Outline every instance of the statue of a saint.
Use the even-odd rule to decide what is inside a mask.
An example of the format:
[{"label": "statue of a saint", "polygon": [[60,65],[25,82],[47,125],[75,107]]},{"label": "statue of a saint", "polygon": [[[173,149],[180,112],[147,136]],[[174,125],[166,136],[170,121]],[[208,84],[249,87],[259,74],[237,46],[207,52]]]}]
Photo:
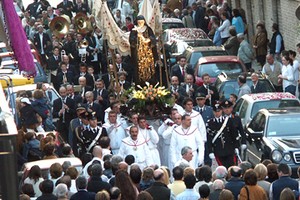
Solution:
[{"label": "statue of a saint", "polygon": [[158,57],[156,43],[156,38],[154,34],[152,29],[146,24],[144,16],[140,15],[141,16],[137,16],[137,24],[130,33],[129,40],[131,48],[131,52],[132,66],[134,69],[134,81],[136,85],[145,85],[146,80],[147,81],[155,85],[157,82],[155,74],[155,65],[159,58]]}]

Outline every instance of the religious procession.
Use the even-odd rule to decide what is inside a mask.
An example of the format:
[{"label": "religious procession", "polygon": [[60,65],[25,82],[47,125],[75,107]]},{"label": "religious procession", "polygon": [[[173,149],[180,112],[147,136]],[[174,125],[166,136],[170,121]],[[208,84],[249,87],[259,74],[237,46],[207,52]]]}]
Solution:
[{"label": "religious procession", "polygon": [[[299,200],[300,160],[300,124],[299,75],[300,33],[295,34],[298,40],[291,39],[277,11],[284,12],[265,0],[259,3],[262,14],[257,17],[243,0],[50,0],[2,0],[0,16],[0,97],[1,101],[0,112],[0,152],[12,152],[0,161],[8,164],[2,168],[4,178],[0,182],[0,199],[19,200],[67,200],[201,200]],[[298,2],[292,13],[295,23],[300,20],[300,7]],[[269,19],[267,7],[273,7],[273,23]]]}]

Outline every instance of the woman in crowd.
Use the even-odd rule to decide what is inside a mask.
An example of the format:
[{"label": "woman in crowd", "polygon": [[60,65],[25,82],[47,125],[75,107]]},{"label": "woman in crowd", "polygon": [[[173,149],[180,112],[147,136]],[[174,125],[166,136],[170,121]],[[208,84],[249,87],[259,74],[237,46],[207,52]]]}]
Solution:
[{"label": "woman in crowd", "polygon": [[284,92],[289,92],[294,95],[295,95],[296,88],[295,81],[294,70],[292,66],[293,65],[293,61],[294,60],[290,59],[289,55],[286,55],[282,56],[282,69],[281,74],[277,77],[281,80],[279,81],[282,81],[283,89]]},{"label": "woman in crowd", "polygon": [[222,12],[220,16],[222,20],[222,22],[221,26],[217,29],[220,33],[222,40],[222,44],[223,44],[227,41],[230,36],[229,32],[229,28],[231,24],[229,20],[229,18],[227,12],[223,11],[225,12]]},{"label": "woman in crowd", "polygon": [[122,200],[132,200],[136,199],[137,195],[138,195],[138,191],[136,187],[133,184],[127,172],[123,170],[118,170],[120,171],[117,171],[115,179],[115,186],[119,188],[121,191],[122,196]]},{"label": "woman in crowd", "polygon": [[233,9],[232,12],[233,17],[232,20],[232,27],[233,25],[236,29],[237,34],[242,33],[244,33],[245,29],[244,27],[244,23],[240,13],[238,9]]},{"label": "woman in crowd", "polygon": [[240,193],[239,200],[244,200],[253,199],[266,200],[268,199],[267,195],[263,188],[257,185],[257,176],[253,169],[248,169],[250,170],[247,170],[244,176],[245,186],[241,189]]},{"label": "woman in crowd", "polygon": [[256,172],[258,181],[257,180],[257,185],[263,188],[265,191],[268,197],[269,193],[270,187],[271,184],[267,181],[265,179],[267,175],[268,171],[267,173],[267,168],[264,164],[260,163],[256,165],[254,169],[254,172]]},{"label": "woman in crowd", "polygon": [[258,22],[256,26],[256,33],[254,37],[253,43],[253,47],[255,51],[256,57],[257,62],[263,67],[266,62],[266,58],[268,45],[267,30],[266,32],[265,26],[262,22]]},{"label": "woman in crowd", "polygon": [[32,184],[34,189],[35,197],[38,197],[42,195],[42,192],[41,192],[39,187],[40,183],[44,181],[44,179],[42,177],[41,170],[39,166],[37,165],[33,165],[35,166],[32,166],[29,172],[28,176],[24,181],[24,183]]}]

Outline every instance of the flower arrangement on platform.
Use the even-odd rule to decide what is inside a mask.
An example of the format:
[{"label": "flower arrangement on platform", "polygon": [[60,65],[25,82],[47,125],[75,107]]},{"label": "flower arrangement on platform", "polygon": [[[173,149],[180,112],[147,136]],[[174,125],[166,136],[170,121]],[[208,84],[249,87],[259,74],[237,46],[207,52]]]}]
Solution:
[{"label": "flower arrangement on platform", "polygon": [[163,114],[169,114],[171,108],[174,104],[175,100],[173,96],[171,94],[169,90],[165,89],[164,85],[160,87],[158,82],[155,86],[151,85],[147,82],[146,81],[146,86],[142,87],[139,85],[136,86],[136,88],[132,87],[126,92],[125,93],[128,97],[128,99],[126,103],[129,111],[133,111],[146,116],[155,117],[161,116]]}]

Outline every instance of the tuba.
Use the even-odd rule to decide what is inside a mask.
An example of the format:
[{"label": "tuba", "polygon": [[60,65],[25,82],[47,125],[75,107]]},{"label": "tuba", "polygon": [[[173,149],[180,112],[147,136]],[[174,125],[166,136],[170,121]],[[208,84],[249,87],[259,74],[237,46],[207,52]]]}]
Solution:
[{"label": "tuba", "polygon": [[61,15],[61,16],[56,17],[51,20],[49,27],[51,31],[53,34],[54,35],[59,38],[63,38],[69,31],[69,29],[71,22],[69,16],[65,15]]},{"label": "tuba", "polygon": [[85,34],[91,31],[92,30],[92,26],[90,21],[88,17],[83,13],[79,13],[75,16],[74,21],[75,28],[77,33]]}]

